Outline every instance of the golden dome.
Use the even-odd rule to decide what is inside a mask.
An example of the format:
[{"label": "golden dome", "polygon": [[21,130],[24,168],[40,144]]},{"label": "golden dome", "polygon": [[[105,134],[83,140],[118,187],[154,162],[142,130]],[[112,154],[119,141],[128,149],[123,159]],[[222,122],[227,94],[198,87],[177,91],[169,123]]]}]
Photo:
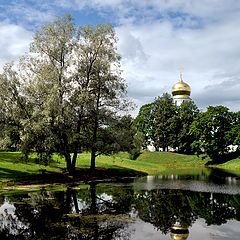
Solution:
[{"label": "golden dome", "polygon": [[191,93],[191,89],[189,85],[182,80],[182,75],[180,75],[180,81],[173,85],[172,90],[172,94],[173,96],[177,96],[181,98],[187,98],[189,97]]}]

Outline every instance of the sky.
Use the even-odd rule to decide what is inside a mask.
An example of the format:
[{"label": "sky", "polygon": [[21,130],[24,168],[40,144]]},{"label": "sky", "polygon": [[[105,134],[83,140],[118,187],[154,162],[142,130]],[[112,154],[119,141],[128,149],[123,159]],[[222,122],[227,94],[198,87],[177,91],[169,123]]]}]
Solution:
[{"label": "sky", "polygon": [[133,114],[137,114],[138,109],[144,104],[152,102],[157,96],[161,96],[165,92],[171,93],[171,88],[179,79],[181,65],[183,69],[183,80],[191,86],[191,97],[200,109],[204,110],[210,105],[225,105],[232,111],[240,111],[240,0],[234,0],[99,0],[0,0],[0,71],[5,63],[16,61],[27,52],[35,32],[39,30],[42,25],[50,22],[61,16],[69,13],[74,17],[76,25],[92,25],[109,23],[113,25],[118,38],[118,51],[122,58],[121,63],[123,75],[128,85],[128,95],[138,107]]}]

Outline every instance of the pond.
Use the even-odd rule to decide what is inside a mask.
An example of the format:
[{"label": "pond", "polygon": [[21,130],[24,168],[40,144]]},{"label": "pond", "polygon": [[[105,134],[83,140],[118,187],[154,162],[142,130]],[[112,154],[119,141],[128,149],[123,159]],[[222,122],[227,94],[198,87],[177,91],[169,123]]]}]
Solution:
[{"label": "pond", "polygon": [[220,239],[239,239],[240,229],[240,179],[236,176],[218,171],[209,170],[193,175],[185,173],[180,175],[172,173],[168,175],[150,176],[132,180],[125,179],[122,183],[99,183],[93,182],[88,185],[80,185],[74,188],[68,188],[63,191],[47,191],[43,189],[41,191],[18,194],[5,193],[0,195],[0,239],[87,239],[92,240],[122,239],[127,240],[192,239],[197,240]]}]

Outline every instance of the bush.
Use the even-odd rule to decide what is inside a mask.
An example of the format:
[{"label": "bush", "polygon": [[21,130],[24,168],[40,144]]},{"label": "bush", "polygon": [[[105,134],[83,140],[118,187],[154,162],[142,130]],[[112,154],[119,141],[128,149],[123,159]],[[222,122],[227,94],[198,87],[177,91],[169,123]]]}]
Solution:
[{"label": "bush", "polygon": [[132,160],[136,160],[139,156],[141,153],[140,148],[133,148],[135,149],[131,149],[129,152],[129,158]]}]

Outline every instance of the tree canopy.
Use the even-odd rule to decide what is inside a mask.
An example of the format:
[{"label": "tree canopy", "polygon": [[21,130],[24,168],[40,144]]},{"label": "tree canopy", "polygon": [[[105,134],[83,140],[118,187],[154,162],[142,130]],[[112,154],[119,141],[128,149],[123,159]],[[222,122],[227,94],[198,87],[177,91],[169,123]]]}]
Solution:
[{"label": "tree canopy", "polygon": [[[194,135],[195,139],[192,145],[198,153],[204,153],[216,162],[220,162],[225,160],[230,151],[229,147],[234,144],[238,133],[235,131],[233,131],[236,125],[236,116],[234,113],[230,112],[228,108],[223,106],[209,106],[206,112],[201,112],[193,123],[191,127],[191,133]],[[235,152],[238,154],[238,151]]]},{"label": "tree canopy", "polygon": [[170,94],[165,93],[161,96],[156,98],[154,102],[142,106],[135,120],[135,125],[138,131],[142,132],[145,137],[145,141],[146,145],[153,141],[156,150],[167,151],[170,149],[175,152],[190,154],[196,153],[204,157],[207,156],[212,160],[217,163],[229,160],[230,159],[239,156],[239,140],[240,118],[239,112],[231,112],[227,107],[221,106],[209,106],[206,112],[200,112],[199,110],[193,101],[188,101],[184,102],[179,106],[175,105]]},{"label": "tree canopy", "polygon": [[[71,16],[67,15],[41,27],[34,37],[30,47],[30,52],[23,56],[19,65],[19,71],[14,69],[10,66],[6,66],[3,73],[0,77],[0,85],[4,91],[0,96],[0,102],[2,114],[0,124],[5,126],[0,134],[10,137],[16,146],[21,139],[21,150],[27,155],[32,151],[37,152],[40,159],[47,161],[54,151],[65,157],[68,172],[74,174],[75,167],[78,153],[86,149],[91,151],[91,169],[95,168],[95,159],[98,154],[109,151],[109,149],[103,149],[99,141],[108,128],[115,121],[119,121],[119,112],[123,113],[131,107],[126,95],[126,81],[121,77],[120,58],[116,46],[117,39],[113,28],[109,25],[85,26],[79,27],[74,24]],[[14,136],[14,128],[18,129],[19,136]],[[12,123],[7,125],[6,122]]]},{"label": "tree canopy", "polygon": [[145,137],[145,147],[152,142],[157,150],[168,151],[169,148],[174,149],[179,152],[186,153],[193,153],[191,146],[193,141],[193,137],[190,133],[190,127],[192,123],[198,114],[199,110],[193,101],[184,102],[180,106],[176,106],[173,102],[171,95],[165,92],[162,96],[157,97],[153,103],[143,105],[140,109],[139,113],[135,119],[134,124],[138,131],[142,133]]}]

